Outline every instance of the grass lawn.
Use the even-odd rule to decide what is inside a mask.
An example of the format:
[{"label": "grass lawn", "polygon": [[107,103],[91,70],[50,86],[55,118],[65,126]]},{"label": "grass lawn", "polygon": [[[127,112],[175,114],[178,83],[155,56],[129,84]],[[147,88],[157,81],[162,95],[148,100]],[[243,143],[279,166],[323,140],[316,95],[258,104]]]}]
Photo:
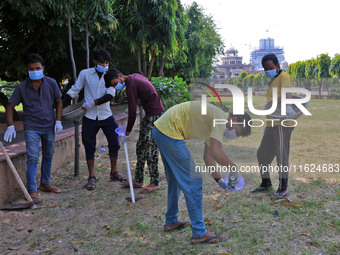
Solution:
[{"label": "grass lawn", "polygon": [[[249,190],[260,184],[259,173],[242,173],[247,184],[243,190],[229,194],[213,213],[211,218],[207,223],[209,230],[219,234],[226,234],[228,238],[225,242],[217,244],[194,245],[190,244],[191,228],[168,233],[163,231],[166,209],[166,195],[167,185],[161,160],[159,164],[161,180],[161,189],[148,194],[137,194],[138,201],[133,205],[126,200],[130,195],[128,189],[124,188],[118,183],[109,181],[109,159],[106,152],[99,152],[96,159],[97,189],[89,193],[84,187],[88,175],[84,157],[81,161],[80,177],[73,178],[73,162],[52,174],[52,182],[64,191],[58,195],[39,192],[44,202],[35,210],[0,212],[0,235],[1,241],[0,254],[321,254],[340,254],[340,173],[318,171],[317,166],[326,164],[330,170],[330,164],[340,164],[339,154],[340,137],[339,133],[340,115],[340,100],[311,100],[309,109],[313,116],[303,116],[298,119],[298,125],[293,132],[291,142],[290,163],[297,166],[295,171],[290,172],[289,187],[291,194],[288,200],[272,203],[269,197],[272,193],[250,194]],[[263,128],[253,128],[251,137],[225,141],[223,148],[228,156],[239,166],[257,166],[256,152],[262,138]],[[206,212],[214,203],[222,191],[208,173],[204,175],[203,196],[203,211]],[[187,144],[197,165],[203,165],[202,155],[204,146],[202,141],[191,141]],[[129,141],[130,168],[134,169],[136,163],[135,146],[139,133],[135,131]],[[184,198],[182,194],[179,205],[179,219],[189,220]],[[126,163],[123,149],[120,150],[118,166],[126,175]],[[259,110],[264,103],[265,97],[255,97],[255,107]],[[315,164],[314,172],[306,171],[306,164]],[[272,175],[273,184],[278,184],[278,173]],[[231,105],[231,99],[227,98],[224,102]],[[149,178],[147,174],[144,183],[148,184]],[[278,217],[274,217],[274,211],[278,211]]]}]

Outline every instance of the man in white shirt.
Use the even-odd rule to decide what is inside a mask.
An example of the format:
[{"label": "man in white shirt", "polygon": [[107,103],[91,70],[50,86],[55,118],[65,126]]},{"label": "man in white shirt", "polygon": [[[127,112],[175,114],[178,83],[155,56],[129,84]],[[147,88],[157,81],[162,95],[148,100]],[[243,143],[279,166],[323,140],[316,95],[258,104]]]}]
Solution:
[{"label": "man in white shirt", "polygon": [[94,58],[93,62],[96,66],[93,68],[85,69],[80,72],[77,80],[67,93],[68,99],[77,97],[80,91],[84,88],[84,92],[85,102],[83,106],[86,110],[83,120],[82,127],[82,141],[85,147],[86,157],[89,173],[88,182],[86,186],[88,190],[94,190],[96,187],[96,179],[94,171],[94,155],[96,148],[96,136],[100,128],[102,129],[107,139],[111,164],[110,180],[126,181],[127,179],[120,174],[117,170],[117,163],[118,151],[120,147],[118,137],[114,130],[118,127],[112,114],[110,106],[110,100],[112,100],[115,94],[115,90],[113,87],[105,88],[104,74],[108,69],[111,54],[105,50],[96,50],[94,53]]}]

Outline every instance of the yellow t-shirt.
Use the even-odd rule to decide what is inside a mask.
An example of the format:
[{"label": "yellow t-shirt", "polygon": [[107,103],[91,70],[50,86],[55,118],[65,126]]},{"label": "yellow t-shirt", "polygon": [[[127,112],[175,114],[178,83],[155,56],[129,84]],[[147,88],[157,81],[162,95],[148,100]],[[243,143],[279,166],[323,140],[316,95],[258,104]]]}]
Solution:
[{"label": "yellow t-shirt", "polygon": [[214,128],[214,119],[227,120],[228,116],[224,111],[217,107],[207,103],[207,115],[201,115],[201,101],[194,101],[192,102],[186,102],[173,106],[162,115],[154,124],[163,134],[172,138],[181,140],[200,139],[204,139],[206,144],[210,146],[210,137],[222,142],[223,140],[226,124],[216,124]]},{"label": "yellow t-shirt", "polygon": [[[272,92],[273,94],[272,88],[276,87],[277,88],[278,98],[281,97],[281,88],[284,87],[293,87],[292,77],[287,73],[285,72],[281,72],[271,83],[267,91],[266,99],[267,97],[267,102],[271,100],[272,100],[273,96]],[[295,125],[295,122],[291,121],[292,122],[284,122],[284,125],[287,126],[291,126]],[[281,122],[279,121],[274,121],[273,126],[281,125]],[[266,124],[267,127],[271,127],[272,126],[272,122],[271,121],[267,121]],[[267,115],[266,118],[267,119],[273,119],[273,118]]]}]

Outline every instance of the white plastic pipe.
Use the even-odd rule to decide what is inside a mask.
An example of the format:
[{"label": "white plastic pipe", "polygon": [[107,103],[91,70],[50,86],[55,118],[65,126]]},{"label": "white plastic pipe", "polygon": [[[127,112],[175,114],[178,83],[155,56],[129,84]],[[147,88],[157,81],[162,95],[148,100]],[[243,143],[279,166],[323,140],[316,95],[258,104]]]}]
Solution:
[{"label": "white plastic pipe", "polygon": [[127,143],[125,142],[124,141],[124,146],[126,161],[128,174],[129,184],[131,196],[132,203],[135,203],[135,199],[133,185],[132,180],[130,167],[128,153],[127,147]]}]

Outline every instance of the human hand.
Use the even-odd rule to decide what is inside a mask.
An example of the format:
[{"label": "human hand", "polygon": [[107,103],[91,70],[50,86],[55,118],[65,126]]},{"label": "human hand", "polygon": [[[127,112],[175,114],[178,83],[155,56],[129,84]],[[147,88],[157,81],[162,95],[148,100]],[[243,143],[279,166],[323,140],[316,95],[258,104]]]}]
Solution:
[{"label": "human hand", "polygon": [[83,103],[82,107],[86,109],[86,110],[90,110],[94,105],[94,101],[88,101],[84,103]]},{"label": "human hand", "polygon": [[123,144],[128,140],[129,136],[123,135],[121,138],[121,143]]},{"label": "human hand", "polygon": [[62,122],[57,120],[55,124],[55,125],[54,129],[56,134],[60,133],[63,129],[63,127],[61,123]]},{"label": "human hand", "polygon": [[16,136],[16,132],[14,126],[15,125],[12,125],[8,127],[4,135],[4,140],[7,142],[11,142],[13,137],[14,139]]}]

